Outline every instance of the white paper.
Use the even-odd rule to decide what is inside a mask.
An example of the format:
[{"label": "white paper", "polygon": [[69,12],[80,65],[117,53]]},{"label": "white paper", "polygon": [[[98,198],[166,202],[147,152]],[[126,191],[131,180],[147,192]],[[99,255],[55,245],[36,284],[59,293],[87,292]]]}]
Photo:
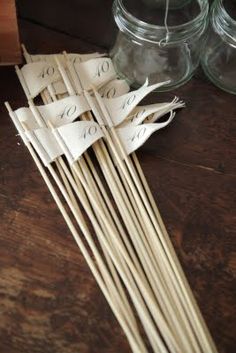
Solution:
[{"label": "white paper", "polygon": [[54,65],[55,63],[55,55],[60,59],[63,59],[64,55],[60,53],[57,54],[30,54],[30,57],[33,62],[37,62],[44,61],[46,62]]},{"label": "white paper", "polygon": [[109,98],[113,98],[118,97],[127,93],[130,91],[130,88],[127,82],[124,80],[123,80],[116,79],[111,81],[101,88],[100,88],[98,92],[101,96],[102,97]]},{"label": "white paper", "polygon": [[14,112],[21,123],[24,122],[29,130],[34,130],[39,128],[39,126],[33,114],[30,109],[31,108],[23,107],[14,111]]},{"label": "white paper", "polygon": [[137,125],[139,126],[130,125],[122,128],[118,128],[116,129],[127,155],[131,154],[133,152],[143,145],[152,134],[168,125],[173,119],[175,114],[171,114],[170,118],[165,122],[163,123],[147,124]]},{"label": "white paper", "polygon": [[15,113],[16,112],[9,112],[9,114],[15,126],[15,128],[16,128],[24,143],[27,145],[27,144],[29,141],[28,137],[27,137],[23,128],[19,120],[19,119]]},{"label": "white paper", "polygon": [[[30,55],[31,60],[34,62],[40,62],[44,61],[55,66],[55,55],[58,57],[63,66],[66,66],[66,61],[64,55],[60,53],[61,54],[44,54]],[[53,88],[56,95],[67,93],[67,89],[62,79],[60,79],[60,80],[53,83]]]},{"label": "white paper", "polygon": [[40,113],[45,121],[50,120],[53,126],[56,127],[73,122],[79,116],[90,109],[88,105],[86,100],[83,95],[80,96],[76,95],[74,96],[70,96],[54,102],[46,105],[38,106],[37,107]]},{"label": "white paper", "polygon": [[[54,64],[55,62],[55,55],[56,55],[64,66],[66,66],[65,58],[64,54],[60,53],[56,54],[42,54],[30,55],[31,59],[33,62],[46,61],[46,62]],[[97,52],[93,52],[95,53],[84,54],[74,53],[67,53],[67,58],[74,63],[77,62],[84,62],[94,58],[96,58],[104,56],[106,54],[101,54]]]},{"label": "white paper", "polygon": [[71,53],[67,54],[69,60],[73,63],[79,63],[83,62],[96,58],[102,57],[106,55],[107,54],[103,54],[96,52],[93,53],[85,54]]},{"label": "white paper", "polygon": [[134,109],[124,122],[122,124],[120,127],[122,127],[128,124],[139,125],[145,121],[145,123],[149,122],[152,123],[154,122],[166,114],[176,109],[180,108],[184,106],[184,104],[182,101],[178,101],[178,97],[177,99],[176,96],[172,102],[160,103],[142,106],[138,106],[134,108]]},{"label": "white paper", "polygon": [[59,79],[61,80],[55,82],[52,84],[53,86],[54,91],[56,95],[61,95],[67,93],[68,93],[67,89],[62,79]]},{"label": "white paper", "polygon": [[37,62],[35,63],[31,63],[24,65],[21,69],[24,79],[30,93],[31,98],[35,97],[44,89],[50,84],[60,79],[60,74],[56,66],[49,63],[41,62]]},{"label": "white paper", "polygon": [[172,113],[173,111],[179,108],[181,108],[185,106],[186,105],[182,102],[177,102],[179,103],[174,103],[170,106],[162,109],[158,111],[157,112],[150,115],[143,121],[146,123],[154,123],[160,119],[160,118],[169,113],[173,114]]},{"label": "white paper", "polygon": [[29,139],[45,166],[47,166],[51,163],[57,158],[63,154],[63,152],[56,140],[52,132],[47,128],[42,128],[32,131],[26,131],[26,135]]},{"label": "white paper", "polygon": [[127,117],[130,114],[140,101],[152,91],[165,84],[165,82],[160,83],[149,86],[144,85],[140,88],[137,90],[131,92],[119,97],[108,99],[103,97],[103,101],[106,107],[114,126],[116,126],[123,122]]},{"label": "white paper", "polygon": [[112,80],[117,76],[114,69],[113,64],[110,58],[104,57],[106,58],[100,58],[92,59],[88,61],[81,63],[74,63],[75,70],[77,74],[83,89],[87,90],[91,89],[91,86],[98,88],[104,85],[108,82]]},{"label": "white paper", "polygon": [[82,154],[94,143],[103,136],[102,130],[99,125],[95,122],[91,121],[80,121],[76,122],[62,126],[54,130],[55,135],[63,150],[70,164],[72,164],[79,159]]}]

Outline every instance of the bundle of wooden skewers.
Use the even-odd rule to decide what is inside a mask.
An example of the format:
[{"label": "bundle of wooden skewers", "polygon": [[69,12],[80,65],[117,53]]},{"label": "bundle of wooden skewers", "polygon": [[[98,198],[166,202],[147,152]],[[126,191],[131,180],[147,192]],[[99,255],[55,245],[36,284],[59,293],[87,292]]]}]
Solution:
[{"label": "bundle of wooden skewers", "polygon": [[[147,106],[137,105],[146,95],[163,83],[150,86],[146,83],[140,89],[130,92],[126,82],[117,78],[110,59],[97,53],[85,54],[30,55],[23,45],[23,51],[27,64],[20,68],[16,66],[16,72],[26,95],[29,106],[14,111],[6,101],[6,106],[15,125],[65,220],[65,221],[97,282],[126,336],[132,351],[136,353],[214,353],[216,349],[180,265],[137,157],[134,151],[154,132],[170,123],[174,116],[174,110],[184,105],[176,99],[169,103],[154,104]],[[34,99],[40,95],[44,105],[34,105]],[[169,120],[160,123],[159,118],[170,112]],[[89,146],[91,151],[86,151]]]}]

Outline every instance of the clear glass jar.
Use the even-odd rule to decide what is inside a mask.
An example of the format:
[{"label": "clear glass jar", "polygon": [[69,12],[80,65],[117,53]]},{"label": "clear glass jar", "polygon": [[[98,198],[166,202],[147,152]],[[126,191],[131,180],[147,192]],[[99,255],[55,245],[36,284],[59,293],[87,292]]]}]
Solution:
[{"label": "clear glass jar", "polygon": [[236,17],[236,2],[231,0],[230,3],[223,0],[215,0],[212,6],[211,10],[209,26],[206,43],[203,50],[201,63],[205,73],[213,83],[222,89],[231,93],[236,94],[236,21],[231,17],[227,11],[234,12]]},{"label": "clear glass jar", "polygon": [[165,19],[166,9],[164,0],[115,0],[113,4],[113,12],[115,20],[119,29],[115,44],[110,53],[115,67],[119,75],[127,80],[133,87],[137,87],[143,84],[148,77],[150,83],[170,80],[169,84],[161,87],[160,91],[169,90],[177,87],[188,81],[193,74],[199,63],[200,57],[200,50],[203,34],[207,26],[208,0],[170,0],[168,15]]}]

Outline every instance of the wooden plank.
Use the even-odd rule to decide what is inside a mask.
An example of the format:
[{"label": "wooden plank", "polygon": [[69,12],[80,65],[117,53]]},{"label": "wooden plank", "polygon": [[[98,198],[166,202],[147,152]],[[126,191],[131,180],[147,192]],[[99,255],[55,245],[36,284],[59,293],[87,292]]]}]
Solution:
[{"label": "wooden plank", "polygon": [[21,53],[20,49],[18,29],[16,12],[15,1],[13,0],[0,0],[0,65],[7,65],[19,63],[21,62]]}]

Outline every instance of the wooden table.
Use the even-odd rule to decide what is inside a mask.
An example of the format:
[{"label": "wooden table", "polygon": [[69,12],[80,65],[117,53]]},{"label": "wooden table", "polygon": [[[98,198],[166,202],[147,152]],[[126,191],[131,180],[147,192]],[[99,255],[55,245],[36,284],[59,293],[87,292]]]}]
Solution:
[{"label": "wooden table", "polygon": [[[0,68],[0,91],[1,139],[0,160],[1,164],[0,205],[1,214],[0,229],[0,353],[129,353],[130,349],[122,332],[73,240],[47,189],[9,118],[2,101],[9,100],[14,109],[26,105],[26,99],[12,67]],[[236,145],[235,136],[236,102],[235,96],[223,92],[208,82],[200,70],[186,86],[168,94],[153,94],[150,101],[172,97],[176,94],[186,101],[187,108],[179,112],[173,124],[168,128],[154,135],[138,154],[140,160],[190,284],[220,353],[232,353],[236,351],[234,326],[235,314],[235,292],[236,260],[234,255],[235,211],[235,186],[236,174],[235,151]],[[65,49],[72,52],[86,52],[102,49],[77,38],[60,33],[26,21],[20,21],[21,38],[32,53],[52,53]]]}]

